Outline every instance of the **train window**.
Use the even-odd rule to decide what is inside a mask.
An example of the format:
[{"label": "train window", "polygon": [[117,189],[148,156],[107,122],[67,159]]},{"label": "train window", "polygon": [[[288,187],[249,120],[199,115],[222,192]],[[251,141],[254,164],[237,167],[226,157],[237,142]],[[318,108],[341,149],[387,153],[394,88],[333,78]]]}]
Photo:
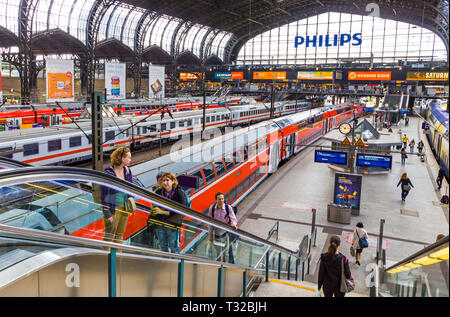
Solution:
[{"label": "train window", "polygon": [[255,156],[257,152],[256,151],[256,144],[253,144],[249,146],[248,149],[248,156],[251,157]]},{"label": "train window", "polygon": [[128,111],[126,112],[130,111],[130,107],[125,107],[125,111]]},{"label": "train window", "polygon": [[157,131],[157,129],[156,125],[151,125],[150,127],[149,125],[149,129],[152,133],[153,132]]},{"label": "train window", "polygon": [[250,188],[250,175],[246,177],[244,181],[244,190],[246,190]]},{"label": "train window", "polygon": [[48,141],[48,152],[56,151],[61,150],[62,146],[60,145],[62,144],[61,139],[57,139],[59,140],[54,140]]},{"label": "train window", "polygon": [[173,121],[171,122],[170,123],[170,129],[174,129],[176,125],[176,123],[177,122]]},{"label": "train window", "polygon": [[[8,151],[14,149],[11,147],[7,147],[5,148],[0,148],[0,153],[4,151]],[[2,157],[11,158],[13,158],[13,154],[9,154],[5,155],[2,155]]]},{"label": "train window", "polygon": [[192,126],[192,119],[188,119],[190,120],[187,120],[187,124],[188,128],[190,126]]},{"label": "train window", "polygon": [[242,162],[241,156],[239,155],[238,151],[234,152],[233,153],[233,159],[235,163],[235,166],[237,166],[241,164]]},{"label": "train window", "polygon": [[166,129],[166,123],[162,123],[161,126],[161,131],[165,131]]},{"label": "train window", "polygon": [[191,176],[195,176],[199,178],[199,187],[196,189],[194,189],[194,192],[199,190],[204,187],[205,184],[204,181],[203,177],[200,171],[197,171],[193,173],[192,172]]},{"label": "train window", "polygon": [[215,116],[211,116],[211,122],[215,122]]},{"label": "train window", "polygon": [[209,123],[210,121],[210,117],[206,117],[206,123]]},{"label": "train window", "polygon": [[69,138],[69,145],[70,147],[74,147],[81,146],[81,136],[75,136],[77,137],[73,137]]},{"label": "train window", "polygon": [[181,120],[179,122],[179,127],[184,127],[184,122],[185,121]]},{"label": "train window", "polygon": [[253,171],[251,175],[250,176],[250,184],[253,185],[255,183],[256,179],[256,171]]},{"label": "train window", "polygon": [[204,166],[202,169],[205,176],[206,184],[208,184],[214,181],[215,179],[215,173],[213,168],[211,164]]},{"label": "train window", "polygon": [[220,115],[217,115],[216,117],[216,121],[220,121]]},{"label": "train window", "polygon": [[28,156],[32,155],[39,154],[39,143],[34,143],[30,144],[27,144],[23,146],[24,150],[23,154],[24,156]]},{"label": "train window", "polygon": [[245,146],[244,147],[240,149],[241,157],[242,155],[243,153],[243,159],[245,162],[248,158],[247,147],[248,149],[247,145]]},{"label": "train window", "polygon": [[224,159],[227,172],[228,172],[233,169],[234,165],[233,167],[233,161],[230,155],[226,155],[225,157],[224,155]]},{"label": "train window", "polygon": [[213,162],[217,175],[218,178],[225,174],[225,167],[221,159],[220,161]]},{"label": "train window", "polygon": [[144,134],[148,133],[147,132],[147,127],[144,126],[142,127],[143,133]]},{"label": "train window", "polygon": [[241,196],[244,191],[244,181],[243,181],[238,184],[237,193],[237,197]]},{"label": "train window", "polygon": [[229,194],[230,196],[229,192],[228,192],[224,194],[225,202],[228,203],[229,201]]},{"label": "train window", "polygon": [[104,142],[113,141],[115,137],[115,132],[113,131],[109,131],[105,132],[105,138]]},{"label": "train window", "polygon": [[225,115],[221,115],[221,120],[224,121],[225,119]]},{"label": "train window", "polygon": [[230,191],[229,203],[231,203],[236,200],[237,188],[237,186],[233,187]]}]

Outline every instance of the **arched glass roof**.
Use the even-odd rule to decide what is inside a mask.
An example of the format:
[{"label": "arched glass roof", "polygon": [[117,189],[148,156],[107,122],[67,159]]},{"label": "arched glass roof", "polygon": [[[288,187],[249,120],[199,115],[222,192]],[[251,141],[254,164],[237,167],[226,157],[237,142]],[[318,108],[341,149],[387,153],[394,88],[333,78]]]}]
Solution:
[{"label": "arched glass roof", "polygon": [[[372,56],[374,63],[392,63],[401,60],[447,61],[447,54],[445,45],[439,36],[429,30],[416,25],[387,19],[343,13],[328,12],[322,14],[306,18],[265,32],[253,38],[243,45],[238,55],[237,64],[276,64],[280,65],[299,64],[315,64],[336,63],[340,60],[350,59],[355,60],[361,60],[369,62]],[[346,44],[328,45],[318,43],[320,34],[324,38],[328,33],[331,40],[336,35],[348,34],[353,35],[360,32],[361,45]],[[304,39],[305,43],[295,46],[295,37],[300,36]],[[316,44],[305,45],[307,36],[312,41],[316,35]],[[216,44],[219,40],[220,36],[213,40]]]}]

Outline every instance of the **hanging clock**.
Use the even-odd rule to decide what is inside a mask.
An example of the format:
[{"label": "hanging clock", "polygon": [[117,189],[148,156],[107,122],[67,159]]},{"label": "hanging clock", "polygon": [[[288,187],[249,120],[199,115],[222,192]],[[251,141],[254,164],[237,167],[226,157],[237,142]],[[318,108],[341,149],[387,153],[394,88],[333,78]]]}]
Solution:
[{"label": "hanging clock", "polygon": [[339,126],[339,130],[342,134],[346,135],[350,133],[352,129],[350,125],[351,124],[345,123],[344,123]]}]

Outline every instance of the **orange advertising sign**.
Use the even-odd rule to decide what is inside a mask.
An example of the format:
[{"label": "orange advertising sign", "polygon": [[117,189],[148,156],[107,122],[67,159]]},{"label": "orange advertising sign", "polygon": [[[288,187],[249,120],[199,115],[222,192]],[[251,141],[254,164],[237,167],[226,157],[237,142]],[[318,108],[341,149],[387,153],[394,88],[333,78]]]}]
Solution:
[{"label": "orange advertising sign", "polygon": [[348,73],[348,80],[391,80],[391,71],[351,71],[349,72]]},{"label": "orange advertising sign", "polygon": [[256,80],[281,80],[286,79],[286,72],[273,71],[263,72],[259,72],[257,71],[253,73],[253,79]]},{"label": "orange advertising sign", "polygon": [[180,80],[197,80],[197,79],[201,78],[201,73],[180,73]]},{"label": "orange advertising sign", "polygon": [[48,73],[47,77],[48,83],[48,99],[73,98],[73,75],[70,71],[66,73]]}]

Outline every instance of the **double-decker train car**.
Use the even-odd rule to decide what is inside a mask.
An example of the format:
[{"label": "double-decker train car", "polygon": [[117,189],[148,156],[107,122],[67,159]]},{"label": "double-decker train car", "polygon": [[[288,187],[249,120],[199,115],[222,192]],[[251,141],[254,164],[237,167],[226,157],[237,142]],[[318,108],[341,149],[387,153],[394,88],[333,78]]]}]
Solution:
[{"label": "double-decker train car", "polygon": [[[91,136],[91,120],[82,121],[77,124],[68,124],[63,127],[53,126],[42,128],[8,131],[3,132],[0,142],[0,150],[12,150],[23,149],[23,151],[8,155],[9,158],[34,165],[64,164],[89,159],[92,154],[91,140],[85,135]],[[126,116],[113,119],[104,119],[103,151],[107,152],[113,150],[117,145],[130,146],[134,148],[148,147],[153,143],[170,141],[201,130],[203,125],[203,111],[199,110],[173,113],[171,118],[168,114],[162,120],[159,114],[140,118]],[[239,125],[247,125],[264,120],[270,117],[270,109],[263,105],[248,105],[223,108],[206,109],[205,126],[206,131],[213,129]],[[274,112],[275,117],[286,115],[309,109],[310,105],[308,101],[288,102],[275,103]],[[79,127],[84,131],[79,131]]]},{"label": "double-decker train car", "polygon": [[427,120],[431,128],[427,134],[427,138],[436,159],[441,165],[445,171],[445,176],[448,182],[449,176],[449,113],[440,105],[438,101],[434,100],[430,102],[427,111]]},{"label": "double-decker train car", "polygon": [[78,118],[85,109],[86,106],[82,103],[70,103],[68,104],[61,104],[63,110],[55,104],[17,105],[3,105],[0,109],[0,131],[38,127],[62,124],[70,123],[72,121],[68,118]]}]

